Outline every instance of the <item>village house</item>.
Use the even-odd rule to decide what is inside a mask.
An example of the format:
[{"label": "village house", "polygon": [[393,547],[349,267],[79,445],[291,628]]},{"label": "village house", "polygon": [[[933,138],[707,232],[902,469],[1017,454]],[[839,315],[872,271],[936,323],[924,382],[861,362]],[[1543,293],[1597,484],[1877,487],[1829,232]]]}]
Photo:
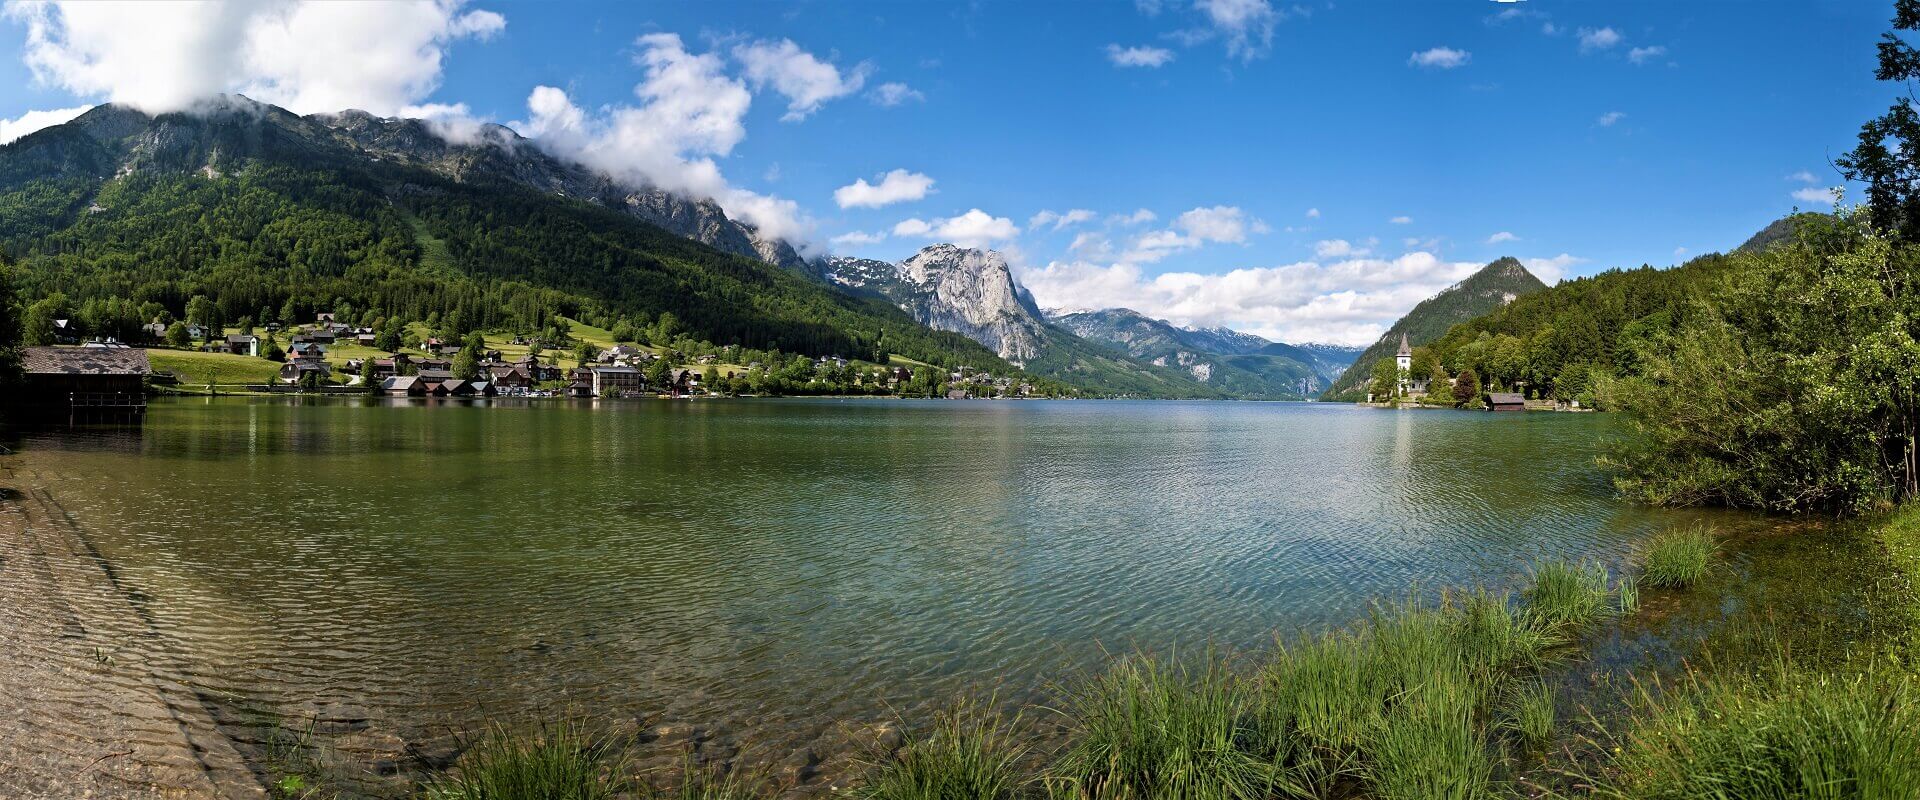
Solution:
[{"label": "village house", "polygon": [[670,370],[669,375],[670,386],[665,388],[669,389],[674,396],[691,393],[698,384],[699,380],[698,375],[689,369],[682,368]]},{"label": "village house", "polygon": [[593,396],[602,397],[637,394],[645,389],[644,377],[638,369],[626,366],[596,366],[591,369],[591,383]]},{"label": "village house", "polygon": [[278,372],[279,380],[287,384],[299,384],[307,380],[327,381],[331,374],[331,368],[323,359],[311,357],[302,357],[292,359],[282,365]]},{"label": "village house", "polygon": [[231,334],[226,337],[226,350],[232,354],[257,357],[260,349],[260,339],[252,334]]},{"label": "village house", "polygon": [[355,335],[355,343],[360,346],[372,348],[377,346],[377,335],[370,333],[361,333]]},{"label": "village house", "polygon": [[489,368],[492,380],[500,389],[521,390],[530,389],[534,382],[531,375],[522,367],[515,365],[498,365]]},{"label": "village house", "polygon": [[411,359],[411,363],[418,367],[422,371],[432,370],[445,371],[450,371],[452,364],[451,360],[440,358],[420,358],[418,359]]}]

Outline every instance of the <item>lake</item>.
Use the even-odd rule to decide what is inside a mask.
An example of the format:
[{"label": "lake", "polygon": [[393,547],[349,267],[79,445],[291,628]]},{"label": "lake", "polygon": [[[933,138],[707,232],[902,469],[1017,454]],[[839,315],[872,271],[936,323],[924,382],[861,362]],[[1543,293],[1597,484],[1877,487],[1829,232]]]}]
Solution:
[{"label": "lake", "polygon": [[1645,535],[1677,517],[1619,503],[1592,460],[1613,421],[1602,415],[1393,412],[1335,404],[833,400],[448,404],[224,398],[157,400],[140,428],[14,434],[16,482],[42,487],[70,513],[142,606],[193,686],[269,714],[345,704],[403,738],[570,713],[752,730],[776,749],[810,741],[839,722],[890,719],[977,689],[1024,701],[1122,651],[1260,647],[1275,635],[1352,620],[1374,599],[1445,586],[1518,584],[1529,560],[1548,555],[1621,564]]}]

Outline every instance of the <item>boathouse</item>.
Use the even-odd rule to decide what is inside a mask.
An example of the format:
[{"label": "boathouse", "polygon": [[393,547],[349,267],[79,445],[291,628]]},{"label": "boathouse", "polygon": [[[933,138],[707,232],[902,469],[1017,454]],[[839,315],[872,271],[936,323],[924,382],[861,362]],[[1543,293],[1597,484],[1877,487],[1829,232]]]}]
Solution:
[{"label": "boathouse", "polygon": [[36,346],[21,349],[21,358],[24,375],[22,399],[26,404],[75,408],[136,409],[145,407],[144,380],[151,372],[146,350],[131,348],[101,348]]},{"label": "boathouse", "polygon": [[1506,393],[1497,392],[1488,394],[1488,411],[1525,411],[1525,400],[1524,395],[1517,393]]}]

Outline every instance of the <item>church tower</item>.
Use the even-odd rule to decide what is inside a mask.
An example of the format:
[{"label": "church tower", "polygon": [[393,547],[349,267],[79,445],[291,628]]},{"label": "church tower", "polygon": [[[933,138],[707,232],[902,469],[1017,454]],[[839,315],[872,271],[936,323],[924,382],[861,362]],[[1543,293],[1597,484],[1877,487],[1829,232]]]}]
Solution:
[{"label": "church tower", "polygon": [[1400,393],[1404,395],[1410,390],[1411,378],[1410,372],[1412,359],[1411,349],[1407,335],[1403,332],[1395,359],[1398,370],[1398,378]]}]

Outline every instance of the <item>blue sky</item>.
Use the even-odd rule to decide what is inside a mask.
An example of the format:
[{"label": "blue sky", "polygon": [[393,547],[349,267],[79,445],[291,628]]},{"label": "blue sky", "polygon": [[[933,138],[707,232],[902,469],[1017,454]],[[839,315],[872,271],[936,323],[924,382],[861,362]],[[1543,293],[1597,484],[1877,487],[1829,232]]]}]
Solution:
[{"label": "blue sky", "polygon": [[551,149],[625,178],[716,197],[733,214],[818,250],[896,260],[942,238],[1003,250],[1044,306],[1126,305],[1185,324],[1225,324],[1288,340],[1368,341],[1414,303],[1498,255],[1518,255],[1549,279],[1727,249],[1795,206],[1820,209],[1819,191],[1839,183],[1828,161],[1849,147],[1861,121],[1887,107],[1895,88],[1872,81],[1873,47],[1892,11],[1883,3],[1483,2],[1277,4],[1266,0],[1161,0],[1157,2],[530,3],[478,1],[122,9],[9,4],[0,35],[18,54],[0,65],[0,129],[10,139],[54,111],[112,98],[159,109],[209,91],[239,90],[306,114],[354,104],[382,114],[433,115],[452,136],[471,135],[473,121],[505,122]]}]

